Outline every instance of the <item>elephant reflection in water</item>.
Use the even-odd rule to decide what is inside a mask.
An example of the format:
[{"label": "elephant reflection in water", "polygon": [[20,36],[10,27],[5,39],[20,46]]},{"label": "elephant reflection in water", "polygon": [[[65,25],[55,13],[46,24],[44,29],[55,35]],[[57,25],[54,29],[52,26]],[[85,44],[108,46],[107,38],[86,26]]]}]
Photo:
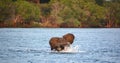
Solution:
[{"label": "elephant reflection in water", "polygon": [[49,42],[49,44],[51,48],[51,50],[60,51],[64,50],[66,48],[64,47],[68,47],[73,43],[75,36],[73,34],[69,33],[64,35],[62,36],[64,37],[52,37]]}]

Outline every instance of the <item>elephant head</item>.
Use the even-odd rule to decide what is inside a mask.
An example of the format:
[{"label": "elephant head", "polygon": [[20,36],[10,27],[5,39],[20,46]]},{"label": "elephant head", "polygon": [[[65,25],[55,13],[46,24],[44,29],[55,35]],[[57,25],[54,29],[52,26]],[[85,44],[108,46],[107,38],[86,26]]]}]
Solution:
[{"label": "elephant head", "polygon": [[71,44],[73,43],[75,36],[73,34],[69,33],[63,36],[63,38],[68,42]]}]

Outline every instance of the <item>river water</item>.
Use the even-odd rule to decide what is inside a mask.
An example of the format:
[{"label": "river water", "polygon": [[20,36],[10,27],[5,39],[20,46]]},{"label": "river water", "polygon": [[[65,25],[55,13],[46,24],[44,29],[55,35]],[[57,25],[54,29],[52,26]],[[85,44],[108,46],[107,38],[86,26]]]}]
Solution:
[{"label": "river water", "polygon": [[[120,63],[120,28],[0,28],[0,63]],[[71,52],[77,51],[74,53],[65,53],[51,52],[49,44],[49,41],[51,37],[62,37],[62,36],[67,33],[72,33],[75,35],[75,39],[73,44],[71,45],[71,49],[75,49]]]}]

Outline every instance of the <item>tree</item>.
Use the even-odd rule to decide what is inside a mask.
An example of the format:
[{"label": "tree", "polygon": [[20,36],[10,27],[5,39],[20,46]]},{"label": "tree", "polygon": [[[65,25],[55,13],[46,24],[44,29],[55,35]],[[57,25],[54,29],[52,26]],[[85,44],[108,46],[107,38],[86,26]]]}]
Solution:
[{"label": "tree", "polygon": [[[95,27],[99,27],[103,26],[101,22],[102,19],[104,22],[105,17],[104,19],[105,15],[104,12],[105,14],[105,8],[96,4],[92,2],[90,4],[89,2],[86,6],[89,11],[89,15],[87,21],[91,21],[87,23],[89,23],[90,23],[90,26]],[[88,24],[88,25],[89,25],[89,24]]]},{"label": "tree", "polygon": [[15,2],[16,7],[15,12],[16,18],[18,14],[19,15],[22,16],[23,19],[31,19],[35,20],[39,19],[40,15],[40,11],[39,6],[35,5],[37,4],[30,3],[26,1],[19,1]]},{"label": "tree", "polygon": [[120,17],[119,19],[120,15],[120,4],[119,0],[117,0],[113,1],[105,2],[104,5],[107,9],[106,12],[106,20],[107,24],[106,22],[106,27],[120,27]]},{"label": "tree", "polygon": [[9,26],[10,24],[10,27],[12,22],[11,21],[13,15],[14,7],[12,4],[13,4],[13,1],[11,0],[0,0],[0,26],[2,27]]},{"label": "tree", "polygon": [[[33,3],[28,2],[25,0],[15,0],[17,1],[13,0],[3,0],[5,1],[1,0],[0,1],[0,19],[1,17],[0,22],[1,23],[4,25],[11,26],[15,25],[13,26],[15,27],[20,25],[18,24],[22,25],[23,24],[27,24],[25,23],[29,24],[31,21],[35,21],[39,20],[40,16],[40,9],[38,5]],[[3,24],[4,23],[6,24]]]}]

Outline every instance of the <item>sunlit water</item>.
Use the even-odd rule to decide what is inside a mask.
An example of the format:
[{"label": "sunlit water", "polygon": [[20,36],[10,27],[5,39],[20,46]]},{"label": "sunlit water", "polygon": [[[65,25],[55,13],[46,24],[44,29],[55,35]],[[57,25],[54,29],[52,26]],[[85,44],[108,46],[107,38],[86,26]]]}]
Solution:
[{"label": "sunlit water", "polygon": [[[120,63],[120,28],[108,28],[110,29],[102,28],[66,28],[68,29],[64,28],[0,28],[0,63]],[[49,41],[51,37],[62,37],[62,36],[67,33],[72,33],[75,35],[75,39],[73,44],[71,46],[60,52],[52,51],[50,50]]]}]

